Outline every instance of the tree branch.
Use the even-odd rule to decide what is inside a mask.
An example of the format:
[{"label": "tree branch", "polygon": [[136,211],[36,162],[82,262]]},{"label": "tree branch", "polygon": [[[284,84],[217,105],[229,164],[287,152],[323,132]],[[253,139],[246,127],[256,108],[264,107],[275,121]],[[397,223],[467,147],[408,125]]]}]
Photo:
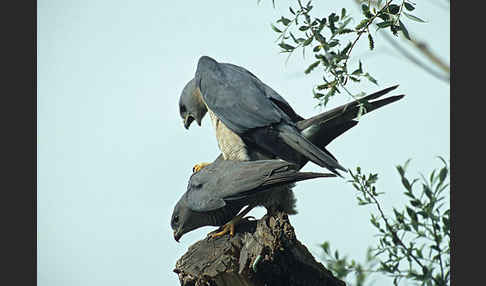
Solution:
[{"label": "tree branch", "polygon": [[345,286],[344,282],[338,279],[311,255],[307,248],[298,241],[286,214],[278,213],[272,216],[266,215],[258,221],[245,221],[237,226],[237,231],[233,237],[225,236],[215,239],[205,238],[190,246],[188,250],[176,263],[175,273],[177,273],[182,286],[217,285],[247,286],[280,285],[307,285]]},{"label": "tree branch", "polygon": [[[381,33],[387,41],[394,47],[404,56],[412,62],[432,75],[437,78],[448,83],[450,82],[449,76],[445,76],[435,71],[424,64],[417,59],[397,43],[395,41],[387,32]],[[438,65],[444,70],[449,68],[441,62],[437,62],[438,58],[434,56],[432,59],[431,55],[432,55],[428,49],[424,50],[425,49],[418,49],[423,53],[433,62]],[[425,46],[419,45],[415,42],[411,41],[417,48]]]}]

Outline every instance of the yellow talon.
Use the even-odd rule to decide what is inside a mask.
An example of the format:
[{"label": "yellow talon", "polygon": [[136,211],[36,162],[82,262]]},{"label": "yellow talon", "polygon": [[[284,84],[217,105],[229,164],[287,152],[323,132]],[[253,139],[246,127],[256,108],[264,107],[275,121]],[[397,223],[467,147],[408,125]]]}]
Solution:
[{"label": "yellow talon", "polygon": [[195,165],[194,166],[192,169],[193,173],[197,172],[204,168],[205,167],[211,163],[203,162]]},{"label": "yellow talon", "polygon": [[[230,237],[233,237],[235,232],[235,226],[241,222],[244,218],[243,217],[254,207],[252,206],[247,206],[240,214],[236,216],[224,225],[219,228],[219,229],[208,234],[211,238],[216,238],[224,235],[229,232],[230,233]],[[220,228],[222,230],[218,232],[217,232]],[[251,216],[247,218],[247,219],[251,217]]]},{"label": "yellow talon", "polygon": [[235,224],[231,222],[229,222],[223,226],[223,229],[219,232],[214,233],[210,233],[210,237],[212,238],[216,238],[224,235],[229,232],[230,233],[230,237],[232,237],[234,236],[235,228]]}]

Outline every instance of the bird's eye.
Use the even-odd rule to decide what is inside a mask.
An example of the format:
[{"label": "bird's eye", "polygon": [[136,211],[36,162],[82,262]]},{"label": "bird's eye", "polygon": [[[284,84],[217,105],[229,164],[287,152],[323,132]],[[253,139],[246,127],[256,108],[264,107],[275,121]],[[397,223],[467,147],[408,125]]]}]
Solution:
[{"label": "bird's eye", "polygon": [[179,216],[175,216],[173,219],[173,221],[176,225],[177,224],[179,220]]}]

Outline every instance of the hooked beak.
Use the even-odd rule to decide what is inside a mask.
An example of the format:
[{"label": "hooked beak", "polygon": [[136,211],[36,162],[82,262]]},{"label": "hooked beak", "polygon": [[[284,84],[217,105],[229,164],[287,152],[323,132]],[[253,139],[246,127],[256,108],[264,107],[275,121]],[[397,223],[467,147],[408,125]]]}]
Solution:
[{"label": "hooked beak", "polygon": [[185,129],[188,129],[194,119],[191,115],[187,115],[184,120],[184,125]]},{"label": "hooked beak", "polygon": [[177,231],[174,231],[173,236],[174,234],[174,238],[176,242],[179,242],[179,240],[181,237],[182,236],[178,234]]}]

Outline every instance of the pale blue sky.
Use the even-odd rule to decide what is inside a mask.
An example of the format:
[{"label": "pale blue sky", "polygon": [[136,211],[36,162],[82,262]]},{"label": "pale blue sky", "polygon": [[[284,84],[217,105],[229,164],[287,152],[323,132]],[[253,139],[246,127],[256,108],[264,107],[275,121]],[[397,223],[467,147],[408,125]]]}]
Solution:
[{"label": "pale blue sky", "polygon": [[[259,5],[254,1],[102,1],[98,0],[70,1],[40,0],[38,4],[38,67],[37,71],[38,95],[38,193],[37,200],[38,242],[38,286],[179,285],[177,275],[172,272],[176,261],[191,245],[215,227],[205,227],[187,234],[178,244],[173,239],[169,221],[174,204],[185,190],[193,163],[213,160],[219,153],[210,119],[204,118],[202,128],[184,129],[178,113],[178,98],[185,83],[193,77],[198,57],[207,55],[223,62],[230,62],[247,68],[287,99],[300,115],[307,117],[318,113],[310,88],[320,80],[318,74],[304,75],[303,70],[312,60],[297,53],[285,64],[286,55],[281,53],[269,24],[288,11],[288,1],[276,1],[277,9],[272,8],[271,1],[265,0]],[[406,93],[405,99],[363,117],[358,125],[328,146],[344,167],[355,168],[358,164],[366,171],[379,173],[378,189],[387,193],[381,198],[386,210],[401,206],[405,200],[396,167],[411,157],[410,175],[418,176],[418,170],[427,173],[442,164],[435,156],[449,157],[449,86],[405,60],[377,35],[376,53],[368,53],[366,38],[358,45],[354,54],[362,58],[366,69],[379,81],[379,87],[366,83],[360,86],[370,92],[395,84],[401,85],[393,94]],[[290,217],[299,239],[318,257],[320,253],[318,245],[327,239],[341,253],[362,260],[367,247],[375,241],[374,230],[369,222],[371,208],[357,206],[353,187],[338,178],[297,183],[296,189],[298,214]],[[429,43],[433,51],[449,63],[449,12],[435,5],[419,2],[415,14],[429,22],[422,24],[406,21],[409,31]],[[326,16],[344,6],[351,12],[357,11],[353,1],[315,1],[315,10]],[[350,100],[343,96],[330,102],[330,108]],[[309,163],[304,170],[320,171],[319,166]],[[259,209],[251,213],[260,217],[265,210]]]}]

